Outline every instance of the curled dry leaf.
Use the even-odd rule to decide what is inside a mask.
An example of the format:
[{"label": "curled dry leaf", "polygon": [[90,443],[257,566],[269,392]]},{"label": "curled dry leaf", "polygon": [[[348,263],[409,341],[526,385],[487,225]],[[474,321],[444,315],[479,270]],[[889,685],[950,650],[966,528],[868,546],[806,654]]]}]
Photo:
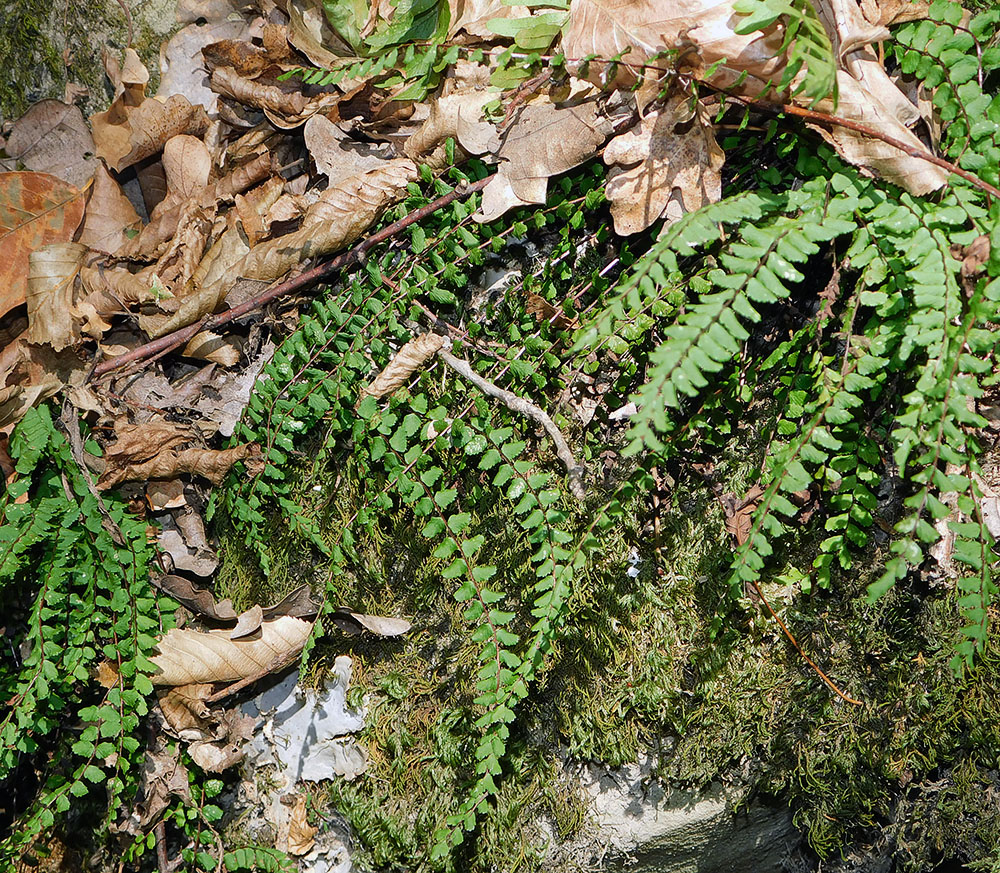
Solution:
[{"label": "curled dry leaf", "polygon": [[116,64],[106,58],[106,68],[116,87],[116,97],[109,109],[91,117],[92,131],[98,155],[104,158],[110,168],[117,172],[159,152],[170,137],[185,133],[200,134],[208,127],[208,118],[202,106],[192,106],[184,96],[174,95],[162,101],[144,96],[149,76],[134,50],[127,48],[124,66],[119,70]]},{"label": "curled dry leaf", "polygon": [[367,396],[379,398],[395,391],[406,383],[413,374],[438,352],[444,344],[445,338],[440,335],[427,333],[410,340],[400,349],[388,364],[369,385],[362,389],[359,400]]},{"label": "curled dry leaf", "polygon": [[764,491],[759,485],[753,485],[742,499],[737,499],[733,494],[724,494],[719,498],[725,513],[725,529],[733,538],[737,545],[743,545],[748,538],[752,525],[753,517]]},{"label": "curled dry leaf", "polygon": [[[417,178],[416,164],[407,159],[393,159],[380,168],[352,177],[329,189],[308,210],[298,231],[267,241],[250,250],[234,272],[247,278],[269,281],[279,278],[307,259],[330,255],[356,241],[388,207],[405,195],[407,184]],[[224,291],[233,285],[231,277],[224,277]]]},{"label": "curled dry leaf", "polygon": [[167,140],[163,147],[162,162],[167,182],[167,196],[176,200],[185,200],[199,194],[208,184],[212,167],[212,158],[206,145],[202,140],[189,134],[179,134]]},{"label": "curled dry leaf", "polygon": [[682,95],[671,99],[662,108],[649,110],[636,128],[613,139],[604,150],[604,161],[612,166],[606,190],[617,234],[626,235],[644,230],[661,216],[670,222],[709,203],[717,202],[721,196],[721,170],[725,156],[716,141],[712,124],[698,104],[692,106],[690,99]]},{"label": "curled dry leaf", "polygon": [[212,684],[204,683],[161,688],[157,693],[160,709],[167,723],[175,734],[182,739],[193,740],[205,739],[211,727],[211,710],[206,701],[212,692]]},{"label": "curled dry leaf", "polygon": [[78,243],[63,242],[47,245],[31,253],[29,260],[29,271],[26,298],[29,324],[27,334],[28,341],[37,344],[48,344],[57,352],[79,340],[80,336],[73,314],[74,283],[87,251],[86,247]]},{"label": "curled dry leaf", "polygon": [[0,173],[0,316],[24,302],[27,290],[29,259],[31,252],[51,243],[70,241],[80,223],[84,209],[84,197],[78,189],[49,174],[26,172]]},{"label": "curled dry leaf", "polygon": [[465,151],[476,156],[499,147],[495,125],[483,119],[483,107],[496,98],[496,93],[485,90],[468,90],[440,97],[432,104],[429,117],[406,141],[404,149],[407,156],[418,161],[423,157],[432,153],[435,147],[450,137],[454,137]]},{"label": "curled dry leaf", "polygon": [[218,602],[208,588],[195,585],[184,577],[171,574],[166,574],[151,580],[153,584],[191,610],[216,621],[228,623],[236,621],[238,617],[229,598]]},{"label": "curled dry leaf", "polygon": [[193,105],[202,105],[210,116],[216,114],[218,97],[208,84],[209,75],[201,52],[204,47],[220,40],[245,37],[248,33],[248,24],[241,15],[210,20],[205,24],[190,23],[179,31],[160,49],[160,80],[156,97],[167,98],[173,95],[182,95]]},{"label": "curled dry leaf", "polygon": [[161,671],[152,677],[153,683],[159,685],[180,685],[237,681],[280,668],[299,654],[311,631],[312,623],[298,618],[285,616],[262,623],[260,639],[231,640],[229,630],[203,632],[185,629],[171,629],[158,644],[159,653],[151,659]]},{"label": "curled dry leaf", "polygon": [[225,367],[233,367],[240,361],[239,339],[234,337],[223,337],[210,331],[201,331],[190,340],[181,353],[184,357],[190,357],[213,362]]},{"label": "curled dry leaf", "polygon": [[129,240],[126,231],[139,228],[141,221],[133,206],[102,162],[98,161],[78,241],[91,249],[110,254],[116,253]]},{"label": "curled dry leaf", "polygon": [[412,626],[410,622],[404,619],[362,614],[346,608],[342,607],[334,611],[330,616],[331,621],[342,631],[350,635],[355,635],[367,631],[383,637],[390,637],[402,635],[410,630]]},{"label": "curled dry leaf", "polygon": [[254,634],[260,629],[263,619],[263,611],[261,606],[257,604],[243,612],[238,617],[236,625],[232,630],[230,634],[230,639],[235,640],[245,638]]},{"label": "curled dry leaf", "polygon": [[230,67],[219,67],[212,72],[211,80],[212,88],[220,94],[233,99],[239,103],[287,116],[297,116],[304,111],[309,101],[300,91],[287,91],[276,85],[268,84],[258,80],[243,77]]},{"label": "curled dry leaf", "polygon": [[49,173],[78,188],[82,188],[92,177],[99,163],[94,156],[95,146],[92,136],[79,107],[56,100],[43,100],[30,107],[26,113],[14,123],[5,148],[8,155],[21,161],[28,170]]},{"label": "curled dry leaf", "polygon": [[109,465],[98,481],[98,489],[105,490],[127,481],[141,481],[158,478],[172,478],[183,473],[199,476],[217,485],[221,483],[232,466],[238,461],[259,462],[261,452],[258,444],[252,443],[221,450],[194,448],[182,450],[167,450],[144,462],[121,467]]}]

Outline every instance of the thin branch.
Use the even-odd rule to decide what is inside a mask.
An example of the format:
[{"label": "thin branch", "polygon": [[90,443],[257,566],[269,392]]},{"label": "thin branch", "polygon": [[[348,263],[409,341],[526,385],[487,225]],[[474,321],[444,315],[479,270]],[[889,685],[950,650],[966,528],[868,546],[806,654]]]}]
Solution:
[{"label": "thin branch", "polygon": [[280,297],[292,294],[351,265],[362,262],[368,251],[433,213],[468,195],[483,189],[493,176],[488,176],[483,179],[458,186],[451,192],[436,199],[377,232],[346,252],[319,264],[249,299],[238,306],[181,329],[102,363],[95,368],[94,375],[100,377],[136,361],[144,361],[184,344],[202,330],[213,330],[234,321]]},{"label": "thin branch", "polygon": [[816,124],[840,127],[848,129],[885,143],[914,158],[926,161],[964,179],[990,196],[1000,200],[1000,190],[954,163],[888,135],[871,126],[845,118],[804,108],[790,104],[780,104],[765,100],[740,96],[720,89],[718,93],[722,93],[742,103],[776,115],[786,114],[798,117]]},{"label": "thin branch", "polygon": [[458,358],[443,348],[437,351],[437,357],[485,394],[501,401],[510,409],[536,421],[546,430],[555,445],[557,455],[567,469],[570,491],[579,500],[585,497],[585,484],[586,470],[584,466],[577,463],[564,436],[546,412],[531,402],[493,384],[474,372],[468,362]]}]

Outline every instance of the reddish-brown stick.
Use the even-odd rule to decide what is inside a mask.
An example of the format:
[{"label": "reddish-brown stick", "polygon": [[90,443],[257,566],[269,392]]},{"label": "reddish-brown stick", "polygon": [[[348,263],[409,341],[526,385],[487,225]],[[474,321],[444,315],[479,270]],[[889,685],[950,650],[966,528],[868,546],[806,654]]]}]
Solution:
[{"label": "reddish-brown stick", "polygon": [[173,332],[99,364],[94,370],[94,377],[99,377],[135,362],[144,361],[186,344],[195,334],[203,330],[213,330],[236,320],[278,298],[298,291],[344,268],[361,261],[369,250],[392,237],[436,211],[449,205],[456,200],[483,189],[492,176],[456,187],[453,191],[434,200],[370,236],[349,250],[317,265],[247,300],[238,306]]}]

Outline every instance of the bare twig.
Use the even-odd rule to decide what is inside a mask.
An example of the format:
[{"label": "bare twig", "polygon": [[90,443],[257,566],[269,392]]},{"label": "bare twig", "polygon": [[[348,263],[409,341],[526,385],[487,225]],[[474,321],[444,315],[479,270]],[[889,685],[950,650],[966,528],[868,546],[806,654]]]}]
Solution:
[{"label": "bare twig", "polygon": [[174,869],[171,865],[168,858],[167,851],[166,827],[165,822],[162,818],[157,822],[154,828],[156,847],[157,862],[159,873],[170,873]]},{"label": "bare twig", "polygon": [[102,363],[95,368],[94,375],[99,377],[134,362],[146,360],[184,344],[200,330],[213,330],[230,323],[280,297],[292,294],[346,267],[363,261],[368,251],[431,214],[472,193],[482,190],[493,176],[489,176],[483,179],[456,187],[453,191],[434,200],[367,238],[351,249],[253,297],[238,306],[219,314],[210,316],[197,324],[188,326]]},{"label": "bare twig", "polygon": [[529,401],[495,385],[474,372],[467,361],[457,358],[444,348],[437,351],[437,357],[485,394],[501,401],[510,409],[536,421],[546,430],[555,445],[557,455],[567,469],[570,491],[577,499],[585,498],[585,484],[586,468],[576,461],[563,434],[544,410]]}]

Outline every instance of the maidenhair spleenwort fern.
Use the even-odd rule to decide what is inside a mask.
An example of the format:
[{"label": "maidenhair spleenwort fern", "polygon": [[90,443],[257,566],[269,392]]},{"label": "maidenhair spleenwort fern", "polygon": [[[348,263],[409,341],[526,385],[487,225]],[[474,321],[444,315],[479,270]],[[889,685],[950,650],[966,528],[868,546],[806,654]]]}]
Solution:
[{"label": "maidenhair spleenwort fern", "polygon": [[[612,290],[606,273],[633,261],[626,244],[608,266],[580,267],[587,246],[600,253],[609,236],[598,218],[601,196],[588,169],[561,180],[547,206],[493,226],[471,222],[475,199],[412,228],[413,258],[385,251],[314,305],[265,370],[235,440],[262,440],[268,465],[262,477],[230,486],[220,505],[267,570],[263,539],[282,524],[331,559],[330,590],[368,573],[358,544],[401,519],[417,533],[421,559],[456,595],[466,639],[476,649],[468,785],[464,801],[441,822],[428,849],[438,863],[452,866],[501,787],[512,727],[557,644],[567,604],[625,496],[649,485],[651,468],[727,438],[710,424],[716,411],[746,409],[771,422],[753,520],[733,556],[730,585],[736,598],[778,569],[774,556],[804,525],[798,510],[807,494],[819,507],[808,524],[811,552],[796,574],[802,586],[834,587],[883,530],[894,530],[883,573],[869,590],[873,600],[925,563],[931,545],[958,567],[954,604],[966,626],[954,643],[956,670],[971,666],[986,641],[998,554],[984,518],[978,402],[995,378],[1000,296],[1000,207],[958,178],[933,197],[916,198],[858,172],[820,143],[784,133],[766,145],[778,158],[755,190],[735,194],[671,224]],[[611,370],[610,382],[636,401],[624,453],[635,458],[612,489],[579,506],[567,497],[560,469],[526,422],[432,366],[387,400],[359,399],[360,389],[415,332],[450,328],[465,338],[459,349],[485,377],[548,407],[576,375]],[[946,121],[943,154],[990,183],[998,183],[1000,104],[983,93],[983,81],[1000,59],[988,45],[1000,16],[990,12],[961,27],[952,4],[937,0],[931,22],[905,25],[894,48],[903,72],[919,80]],[[782,16],[799,22],[791,47],[817,101],[834,91],[820,71],[828,58],[805,4],[745,4],[755,27]],[[545,250],[497,300],[469,293],[491,258],[535,235]],[[324,465],[337,468],[345,495],[311,496]],[[965,249],[985,234],[994,254],[968,267]],[[528,312],[527,296],[542,297],[554,314],[540,325]],[[426,203],[427,191],[414,185],[406,209]],[[581,432],[573,432],[581,458],[593,450]],[[441,194],[450,183],[425,176],[424,183]],[[574,342],[566,326],[574,316],[584,323]]]}]

